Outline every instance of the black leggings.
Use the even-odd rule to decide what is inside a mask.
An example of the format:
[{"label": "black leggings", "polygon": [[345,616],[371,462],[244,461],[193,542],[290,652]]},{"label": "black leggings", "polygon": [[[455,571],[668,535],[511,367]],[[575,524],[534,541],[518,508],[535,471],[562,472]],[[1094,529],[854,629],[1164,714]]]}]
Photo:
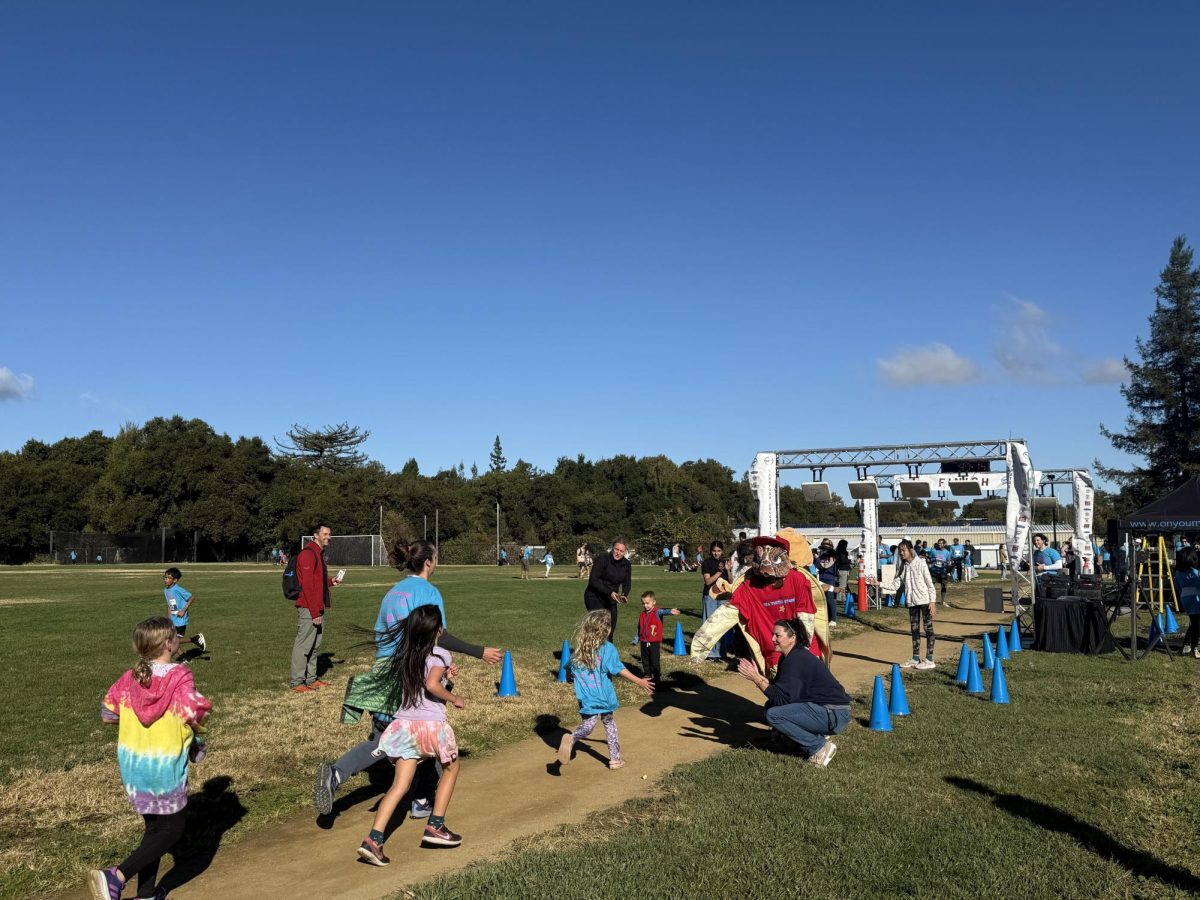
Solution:
[{"label": "black leggings", "polygon": [[154,895],[160,861],[162,856],[176,844],[183,835],[186,816],[186,807],[176,812],[168,814],[144,814],[145,831],[141,843],[119,867],[122,874],[130,881],[136,873],[138,879],[137,896],[149,898]]},{"label": "black leggings", "polygon": [[585,608],[588,612],[603,610],[609,612],[611,617],[611,623],[608,640],[612,642],[617,623],[617,604],[611,600],[605,601],[597,601],[588,594],[585,593]]},{"label": "black leggings", "polygon": [[1196,648],[1200,642],[1200,615],[1189,614],[1189,625],[1184,640],[1184,644]]}]

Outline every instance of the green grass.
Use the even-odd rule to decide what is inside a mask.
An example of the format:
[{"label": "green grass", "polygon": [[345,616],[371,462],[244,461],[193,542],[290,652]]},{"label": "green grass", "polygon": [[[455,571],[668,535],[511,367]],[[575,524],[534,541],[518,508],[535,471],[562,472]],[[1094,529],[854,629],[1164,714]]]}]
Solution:
[{"label": "green grass", "polygon": [[[108,861],[114,849],[132,845],[141,829],[120,788],[115,758],[115,729],[100,726],[97,709],[107,687],[134,661],[129,639],[134,622],[165,612],[159,566],[0,568],[0,648],[5,696],[0,713],[0,897],[35,895],[75,882],[84,868]],[[184,566],[184,585],[196,596],[188,633],[205,632],[211,650],[192,664],[199,690],[214,700],[210,758],[190,776],[193,791],[215,775],[233,779],[209,805],[233,813],[206,840],[228,843],[309,805],[312,770],[319,761],[333,758],[364,736],[364,728],[338,724],[342,678],[366,667],[370,657],[354,627],[371,628],[382,596],[399,575],[390,569],[350,569],[345,583],[337,589],[322,652],[329,654],[331,689],[316,696],[294,696],[286,690],[296,611],[281,596],[279,569],[254,565]],[[473,705],[456,725],[461,747],[476,757],[533,734],[539,715],[575,716],[573,692],[556,682],[557,653],[583,614],[582,582],[560,577],[520,582],[517,568],[441,567],[433,578],[445,595],[450,631],[463,639],[512,650],[521,698],[496,702],[493,696],[500,669],[467,659],[457,687]],[[671,575],[651,567],[634,567],[634,595],[653,588],[662,606],[677,606],[688,637],[700,622],[700,575]],[[637,650],[629,646],[640,604],[634,600],[620,611],[617,644],[624,658],[634,662]],[[683,664],[667,650],[663,658],[664,678]],[[635,689],[621,681],[617,691],[630,703]],[[717,675],[723,666],[701,671]]]},{"label": "green grass", "polygon": [[[418,887],[414,896],[428,898],[573,896],[586,883],[588,896],[915,897],[1186,897],[1200,890],[1199,816],[1195,796],[1198,683],[1194,661],[1168,662],[1161,654],[1133,667],[1113,657],[1056,656],[1027,652],[1014,657],[1006,672],[1013,704],[1004,707],[965,694],[952,685],[949,672],[909,681],[910,718],[896,720],[893,734],[875,733],[855,724],[838,740],[841,749],[830,769],[817,772],[796,757],[766,750],[736,749],[673,772],[661,796],[631,802],[580,827],[566,828],[525,841],[510,858]],[[860,722],[869,714],[864,695],[854,709]]]}]

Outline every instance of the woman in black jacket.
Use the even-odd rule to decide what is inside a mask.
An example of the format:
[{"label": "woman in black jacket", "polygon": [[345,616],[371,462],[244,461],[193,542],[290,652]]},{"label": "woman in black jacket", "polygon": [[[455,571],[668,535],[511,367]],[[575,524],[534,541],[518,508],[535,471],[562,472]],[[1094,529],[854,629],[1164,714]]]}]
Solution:
[{"label": "woman in black jacket", "polygon": [[631,565],[626,557],[627,547],[626,542],[620,537],[613,541],[611,552],[599,556],[594,562],[584,595],[585,608],[589,611],[605,610],[610,613],[611,623],[608,641],[612,641],[617,621],[617,604],[625,602],[631,586]]}]

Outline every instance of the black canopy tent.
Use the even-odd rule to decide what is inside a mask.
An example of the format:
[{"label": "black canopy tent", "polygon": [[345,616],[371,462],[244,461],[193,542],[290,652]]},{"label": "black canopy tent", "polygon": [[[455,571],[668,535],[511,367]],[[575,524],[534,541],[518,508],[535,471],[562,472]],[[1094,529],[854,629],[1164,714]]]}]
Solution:
[{"label": "black canopy tent", "polygon": [[[1131,538],[1138,534],[1174,534],[1200,531],[1200,476],[1194,476],[1174,490],[1133,513],[1118,523],[1120,541],[1126,543],[1129,574],[1135,579],[1138,570],[1137,545]],[[1133,602],[1136,592],[1130,601],[1131,645],[1130,659],[1137,659],[1137,604]]]}]

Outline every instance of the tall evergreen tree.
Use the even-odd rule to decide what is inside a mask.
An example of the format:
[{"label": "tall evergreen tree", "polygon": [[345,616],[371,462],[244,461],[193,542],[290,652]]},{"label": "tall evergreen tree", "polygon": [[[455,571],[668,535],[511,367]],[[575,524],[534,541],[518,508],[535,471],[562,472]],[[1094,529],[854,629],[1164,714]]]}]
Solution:
[{"label": "tall evergreen tree", "polygon": [[1182,235],[1174,240],[1167,266],[1162,270],[1154,311],[1149,317],[1150,329],[1149,339],[1135,341],[1140,361],[1125,359],[1130,379],[1120,390],[1130,408],[1124,432],[1114,432],[1101,425],[1101,431],[1118,450],[1143,458],[1145,463],[1127,470],[1103,467],[1097,460],[1098,473],[1120,485],[1127,503],[1141,505],[1171,490],[1191,476],[1200,473],[1200,269],[1193,268],[1193,252]]},{"label": "tall evergreen tree", "polygon": [[506,470],[507,462],[502,450],[501,443],[499,435],[497,435],[490,455],[489,468],[489,472],[499,472]]},{"label": "tall evergreen tree", "polygon": [[295,424],[287,433],[287,441],[275,440],[281,457],[295,460],[315,468],[339,471],[363,465],[369,460],[357,448],[369,438],[370,432],[344,423],[315,430]]}]

